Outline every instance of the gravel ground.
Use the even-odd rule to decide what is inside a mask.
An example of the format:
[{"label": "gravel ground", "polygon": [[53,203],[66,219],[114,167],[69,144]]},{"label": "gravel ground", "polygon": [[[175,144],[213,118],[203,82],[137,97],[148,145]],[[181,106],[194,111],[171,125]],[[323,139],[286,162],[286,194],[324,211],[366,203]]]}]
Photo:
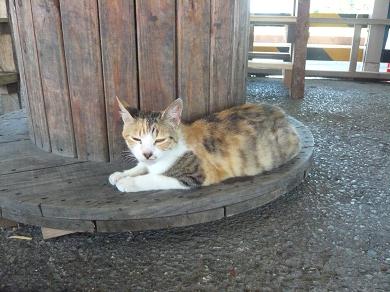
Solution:
[{"label": "gravel ground", "polygon": [[[306,182],[290,193],[265,207],[216,222],[183,228],[148,232],[105,234],[76,234],[44,242],[37,227],[22,226],[15,230],[6,228],[0,232],[0,291],[46,290],[53,291],[74,290],[125,291],[175,291],[179,290],[226,291],[324,290],[343,291],[390,291],[390,283],[390,84],[352,82],[331,80],[308,80],[306,84],[306,98],[302,101],[290,101],[279,79],[252,78],[248,83],[248,95],[251,102],[266,102],[279,105],[310,127],[316,142],[313,169]],[[31,241],[9,239],[9,235],[24,235],[34,237]]]}]

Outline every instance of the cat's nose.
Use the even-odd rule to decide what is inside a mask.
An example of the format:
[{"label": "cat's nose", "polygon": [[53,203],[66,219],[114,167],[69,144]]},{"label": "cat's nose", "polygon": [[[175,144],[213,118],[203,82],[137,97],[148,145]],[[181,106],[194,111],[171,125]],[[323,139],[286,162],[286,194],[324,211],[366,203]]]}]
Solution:
[{"label": "cat's nose", "polygon": [[144,152],[143,155],[144,155],[146,159],[148,159],[154,154],[151,152]]}]

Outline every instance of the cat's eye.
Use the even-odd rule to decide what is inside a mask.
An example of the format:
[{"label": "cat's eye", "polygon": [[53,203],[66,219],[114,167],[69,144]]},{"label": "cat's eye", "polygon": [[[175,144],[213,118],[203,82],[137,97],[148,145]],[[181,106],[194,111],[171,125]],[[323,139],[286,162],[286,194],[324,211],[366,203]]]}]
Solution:
[{"label": "cat's eye", "polygon": [[161,143],[165,141],[166,139],[167,138],[162,138],[160,139],[156,139],[155,141],[155,145],[157,143]]},{"label": "cat's eye", "polygon": [[141,142],[141,139],[135,137],[131,137],[131,139],[137,142]]}]

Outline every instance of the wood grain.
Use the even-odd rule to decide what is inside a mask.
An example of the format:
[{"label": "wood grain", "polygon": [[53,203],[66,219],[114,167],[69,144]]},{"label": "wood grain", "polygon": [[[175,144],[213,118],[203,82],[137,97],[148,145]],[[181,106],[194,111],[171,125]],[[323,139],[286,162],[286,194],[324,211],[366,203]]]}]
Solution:
[{"label": "wood grain", "polygon": [[14,1],[9,1],[8,4],[9,4],[10,26],[12,34],[13,45],[17,63],[17,67],[19,74],[19,94],[21,101],[22,105],[24,105],[25,110],[27,114],[28,120],[28,130],[29,136],[32,142],[35,143],[35,135],[33,126],[30,106],[27,91],[24,67],[23,62],[21,45],[18,24],[16,13],[16,9],[15,6]]},{"label": "wood grain", "polygon": [[40,77],[40,72],[38,64],[38,58],[31,9],[31,4],[29,0],[23,1],[17,0],[19,1],[15,1],[19,32],[24,72],[24,76],[26,83],[28,99],[29,99],[29,108],[35,136],[35,144],[39,147],[46,151],[50,151],[51,149],[49,134],[48,130],[44,99]]},{"label": "wood grain", "polygon": [[210,85],[209,73],[210,67],[209,63],[210,57],[210,5],[209,1],[179,0],[177,3],[177,9],[178,13],[177,18],[178,26],[177,24],[178,70],[178,96],[184,100],[183,118],[188,121],[192,121],[201,117],[208,113]]},{"label": "wood grain", "polygon": [[223,207],[218,209],[210,210],[202,212],[191,214],[186,214],[168,217],[152,218],[148,219],[132,220],[112,220],[96,221],[96,227],[98,232],[108,232],[127,231],[131,231],[152,230],[157,229],[178,227],[209,222],[219,220],[224,218],[224,211]]},{"label": "wood grain", "polygon": [[309,20],[310,0],[298,0],[297,16],[296,29],[296,37],[293,48],[293,63],[290,96],[294,99],[304,98],[305,76],[305,70],[307,50],[307,43],[309,35]]},{"label": "wood grain", "polygon": [[121,135],[122,127],[122,120],[119,114],[119,109],[115,97],[116,95],[129,104],[132,108],[138,108],[137,56],[134,2],[126,0],[99,0],[99,12],[103,66],[104,86],[106,101],[108,139],[110,154],[110,160],[114,160],[118,159],[125,148],[125,144]]},{"label": "wood grain", "polygon": [[233,53],[234,31],[235,0],[229,0],[223,1],[215,0],[211,0],[211,36],[210,59],[210,104],[209,106],[210,112],[214,112],[219,111],[234,105],[234,101],[231,95],[232,93],[232,67]]},{"label": "wood grain", "polygon": [[37,47],[39,58],[40,74],[45,100],[45,106],[50,137],[52,152],[66,156],[72,157],[76,157],[76,151],[74,138],[73,125],[70,103],[65,60],[64,54],[61,23],[59,5],[59,0],[31,0],[33,18]]},{"label": "wood grain", "polygon": [[60,0],[60,4],[65,53],[73,119],[78,158],[101,161],[108,161],[108,151],[106,118],[101,59],[98,14],[97,1]]},{"label": "wood grain", "polygon": [[152,110],[159,111],[163,109],[176,98],[176,48],[175,33],[176,29],[175,14],[176,9],[175,5],[175,1],[167,0],[136,0],[137,41],[138,45],[139,90],[140,98],[140,107],[144,110]]},{"label": "wood grain", "polygon": [[232,69],[231,90],[229,104],[236,105],[246,103],[246,88],[248,48],[249,40],[249,0],[235,0],[234,15],[233,45],[232,58]]}]

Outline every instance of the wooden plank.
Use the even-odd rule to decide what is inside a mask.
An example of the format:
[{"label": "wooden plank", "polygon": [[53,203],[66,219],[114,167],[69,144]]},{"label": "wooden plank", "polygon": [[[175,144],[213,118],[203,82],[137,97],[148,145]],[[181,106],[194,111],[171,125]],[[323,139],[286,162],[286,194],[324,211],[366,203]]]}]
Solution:
[{"label": "wooden plank", "polygon": [[[367,41],[363,62],[363,71],[379,72],[380,64],[380,60],[383,47],[385,27],[382,25],[370,25],[369,27]],[[388,14],[389,4],[389,0],[375,0],[373,10],[370,16],[372,18],[387,18]],[[387,23],[387,25],[390,25],[390,18]]]},{"label": "wooden plank", "polygon": [[351,72],[355,72],[356,70],[358,58],[358,54],[361,36],[361,32],[362,26],[360,25],[355,25],[354,27],[354,31],[351,48],[349,64],[349,71]]},{"label": "wooden plank", "polygon": [[248,53],[248,57],[251,58],[269,59],[273,59],[286,61],[290,61],[290,57],[291,57],[289,53],[273,52],[257,52],[251,51],[249,52]]},{"label": "wooden plank", "polygon": [[232,69],[230,101],[229,104],[242,104],[246,102],[246,88],[247,66],[248,51],[249,25],[249,10],[250,12],[249,0],[235,0],[234,15],[233,45],[232,58]]},{"label": "wooden plank", "polygon": [[216,112],[224,109],[234,104],[234,100],[231,95],[231,80],[232,70],[234,23],[234,16],[235,0],[220,1],[218,0],[211,0],[211,35],[210,58],[210,103],[209,108],[210,112]]},{"label": "wooden plank", "polygon": [[131,231],[152,230],[157,229],[161,229],[185,226],[197,224],[204,223],[217,220],[224,218],[224,211],[223,207],[218,209],[210,210],[207,211],[189,214],[185,214],[176,216],[155,218],[138,220],[112,220],[96,221],[97,232],[108,232]]},{"label": "wooden plank", "polygon": [[51,150],[49,134],[47,124],[45,104],[41,83],[38,56],[36,46],[35,35],[32,16],[31,5],[30,0],[26,1],[15,1],[16,7],[16,13],[18,21],[18,25],[22,55],[24,75],[26,82],[30,108],[30,113],[32,121],[35,138],[35,144],[39,147],[47,151]]},{"label": "wooden plank", "polygon": [[7,10],[6,1],[4,0],[0,0],[0,23],[4,23],[8,22]]},{"label": "wooden plank", "polygon": [[[360,25],[364,26],[365,25],[390,25],[390,20],[386,19],[386,15],[382,16],[369,18],[315,18],[310,18],[309,21],[310,24],[323,24],[323,26],[330,26],[331,23],[333,28],[335,25],[333,24],[337,24]],[[384,0],[385,2],[389,0]]]},{"label": "wooden plank", "polygon": [[[355,24],[364,25],[390,25],[390,20],[385,18],[387,16],[379,16],[381,17],[369,18],[334,18],[312,17],[309,18],[309,24],[323,24],[324,27],[331,25],[333,27],[337,24],[345,26],[345,24],[352,25],[357,25]],[[297,20],[297,16],[274,16],[254,15],[250,15],[250,23],[254,25],[272,25],[280,24],[278,25],[289,24],[294,24]]]},{"label": "wooden plank", "polygon": [[291,62],[275,62],[263,60],[261,62],[257,62],[251,61],[248,62],[248,70],[257,69],[292,69],[293,65]]},{"label": "wooden plank", "polygon": [[210,69],[209,61],[210,57],[210,5],[209,1],[201,1],[179,0],[177,4],[178,17],[177,18],[178,23],[177,27],[178,67],[178,96],[182,97],[184,101],[183,119],[188,121],[192,121],[203,116],[208,112],[210,85],[210,79],[207,73]]},{"label": "wooden plank", "polygon": [[382,72],[355,72],[339,71],[317,70],[306,70],[306,76],[315,77],[344,78],[355,79],[359,79],[386,80],[390,80],[390,73]]},{"label": "wooden plank", "polygon": [[298,0],[297,14],[296,33],[296,38],[294,43],[293,56],[293,62],[292,75],[290,95],[293,99],[303,98],[304,96],[305,67],[306,63],[307,45],[309,34],[309,26],[308,22],[310,6],[310,0]]},{"label": "wooden plank", "polygon": [[[2,115],[9,112],[13,112],[18,110],[20,109],[20,105],[18,96],[15,92],[14,94],[1,94],[0,97],[0,115]],[[0,142],[2,139],[1,138],[0,136]]]},{"label": "wooden plank", "polygon": [[2,86],[14,83],[18,81],[18,74],[14,72],[0,72],[0,86]]},{"label": "wooden plank", "polygon": [[175,20],[175,1],[167,0],[136,0],[137,41],[138,45],[139,90],[140,98],[140,107],[144,110],[152,110],[159,111],[165,108],[176,96],[176,62],[175,29],[176,25]]},{"label": "wooden plank", "polygon": [[75,231],[63,230],[59,229],[55,229],[43,227],[41,229],[42,236],[44,240],[55,238],[71,234],[76,233]]},{"label": "wooden plank", "polygon": [[0,116],[0,144],[7,143],[15,141],[28,140],[27,125],[26,127],[27,121],[26,117],[22,109],[17,111],[11,112]]},{"label": "wooden plank", "polygon": [[66,73],[66,69],[63,45],[59,4],[58,0],[32,0],[31,2],[34,25],[39,61],[42,87],[45,98],[45,105],[51,145],[52,152],[66,156],[75,157],[76,153],[73,129],[72,115],[70,106],[69,91]]},{"label": "wooden plank", "polygon": [[84,161],[81,161],[67,158],[52,154],[48,154],[43,152],[38,149],[28,140],[21,141],[11,142],[1,144],[0,153],[0,175],[2,175],[33,170],[42,168],[49,167],[49,168],[68,164],[80,163]]},{"label": "wooden plank", "polygon": [[61,15],[67,71],[69,86],[77,152],[78,158],[99,161],[108,161],[107,131],[102,72],[97,1],[60,0]]},{"label": "wooden plank", "polygon": [[125,0],[99,0],[99,12],[103,66],[104,88],[106,99],[106,107],[108,138],[110,160],[115,160],[119,159],[122,152],[125,148],[125,144],[121,135],[122,129],[122,120],[119,113],[119,109],[115,97],[116,95],[129,104],[132,108],[138,108],[137,58],[135,19],[134,2]]},{"label": "wooden plank", "polygon": [[[249,38],[248,50],[249,52],[253,52],[254,50],[254,29],[255,25],[251,23],[250,22]],[[250,54],[249,57],[251,57]]]},{"label": "wooden plank", "polygon": [[275,16],[255,15],[250,15],[250,23],[256,25],[254,26],[259,25],[281,24],[289,24],[296,23],[297,17],[293,16]]},{"label": "wooden plank", "polygon": [[8,24],[6,30],[2,32],[1,26],[0,24],[0,50],[1,54],[0,63],[0,71],[3,72],[16,72],[16,68],[14,58],[12,43],[12,39],[10,34]]},{"label": "wooden plank", "polygon": [[5,218],[13,220],[11,221],[16,221],[21,223],[26,224],[45,227],[56,229],[64,230],[68,230],[72,229],[72,232],[94,232],[95,226],[92,221],[82,220],[67,220],[65,219],[57,220],[54,218],[46,218],[39,215],[33,215],[25,213],[23,209],[10,210],[5,208],[2,209],[4,219]]},{"label": "wooden plank", "polygon": [[24,69],[22,53],[19,31],[18,23],[16,13],[16,9],[13,1],[9,1],[10,26],[11,28],[14,51],[16,56],[17,64],[19,75],[19,95],[21,102],[22,106],[25,110],[28,118],[28,130],[31,141],[35,144],[35,136],[30,105],[28,96],[27,92],[27,88]]}]

